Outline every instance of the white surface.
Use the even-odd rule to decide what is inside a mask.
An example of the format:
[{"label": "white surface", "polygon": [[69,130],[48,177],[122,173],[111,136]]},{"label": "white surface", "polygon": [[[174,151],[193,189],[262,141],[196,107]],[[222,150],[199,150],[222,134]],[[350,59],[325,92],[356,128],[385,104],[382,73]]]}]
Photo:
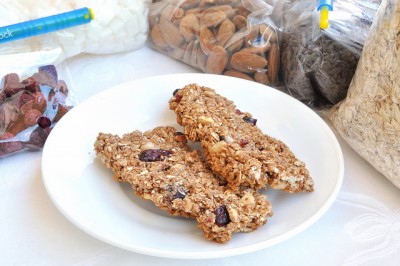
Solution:
[{"label": "white surface", "polygon": [[[19,154],[0,161],[0,265],[183,265],[208,265],[212,266],[263,265],[397,265],[400,252],[400,191],[354,152],[343,140],[338,137],[343,153],[345,165],[343,185],[335,202],[323,217],[302,233],[280,244],[248,254],[217,259],[194,260],[167,259],[144,255],[117,248],[96,239],[79,229],[64,217],[53,204],[44,187],[41,176],[41,152]],[[192,68],[151,50],[146,47],[133,53],[104,56],[81,56],[68,61],[78,97],[83,100],[111,86],[135,79],[160,74],[198,72]]]},{"label": "white surface", "polygon": [[[92,97],[70,111],[53,130],[44,147],[42,161],[42,171],[44,184],[53,202],[67,218],[84,231],[106,242],[128,250],[150,255],[173,258],[215,258],[242,254],[268,247],[288,239],[304,230],[320,218],[332,204],[338,194],[343,178],[343,159],[340,147],[333,133],[321,118],[304,105],[283,93],[260,84],[240,79],[217,75],[197,74],[176,74],[159,76],[131,81],[107,90]],[[122,134],[138,130],[149,130],[157,126],[170,125],[177,127],[176,116],[168,107],[168,101],[172,96],[172,91],[191,83],[195,83],[217,89],[218,93],[234,101],[242,111],[249,111],[258,119],[257,124],[262,130],[270,135],[285,141],[298,157],[305,161],[314,179],[316,191],[312,193],[289,194],[279,191],[268,191],[267,195],[273,207],[274,215],[265,226],[250,234],[235,234],[232,241],[224,245],[205,240],[193,221],[168,217],[162,213],[155,211],[152,204],[144,203],[129,194],[135,194],[128,186],[122,186],[112,178],[112,173],[96,159],[93,149],[94,142],[99,132]]]}]

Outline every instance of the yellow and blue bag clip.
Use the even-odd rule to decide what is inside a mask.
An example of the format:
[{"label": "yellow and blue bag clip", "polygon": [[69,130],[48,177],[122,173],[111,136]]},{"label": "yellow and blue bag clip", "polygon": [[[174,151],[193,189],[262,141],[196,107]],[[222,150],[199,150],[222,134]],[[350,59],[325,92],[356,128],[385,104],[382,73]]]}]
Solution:
[{"label": "yellow and blue bag clip", "polygon": [[333,11],[333,1],[335,0],[318,0],[318,5],[317,10],[320,11],[320,27],[321,29],[325,29],[328,28],[329,24],[329,20],[328,15],[329,17],[329,11]]}]

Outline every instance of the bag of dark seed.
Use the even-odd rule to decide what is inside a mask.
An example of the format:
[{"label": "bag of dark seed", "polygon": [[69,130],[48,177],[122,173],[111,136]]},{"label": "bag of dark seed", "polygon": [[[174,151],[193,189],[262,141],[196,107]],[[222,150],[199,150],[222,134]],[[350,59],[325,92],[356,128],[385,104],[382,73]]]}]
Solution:
[{"label": "bag of dark seed", "polygon": [[60,53],[52,51],[36,51],[18,54],[0,55],[1,64],[0,69],[1,80],[0,87],[0,160],[5,157],[19,152],[31,150],[42,150],[46,140],[52,129],[56,124],[77,102],[76,98],[70,85],[71,81],[69,74],[68,67],[66,63],[55,64]]},{"label": "bag of dark seed", "polygon": [[286,0],[285,7],[281,48],[281,65],[280,74],[289,94],[307,104],[313,107],[329,107],[345,98],[352,78],[355,72],[365,39],[379,7],[381,0],[334,0],[334,9],[329,14],[329,27],[325,30],[319,30],[319,15],[317,9],[317,0]]},{"label": "bag of dark seed", "polygon": [[149,32],[148,45],[154,49],[192,66],[206,73],[221,74],[250,80],[269,85],[277,84],[279,68],[279,46],[280,30],[272,17],[274,13],[274,6],[277,0],[162,0],[153,2],[149,9]]}]

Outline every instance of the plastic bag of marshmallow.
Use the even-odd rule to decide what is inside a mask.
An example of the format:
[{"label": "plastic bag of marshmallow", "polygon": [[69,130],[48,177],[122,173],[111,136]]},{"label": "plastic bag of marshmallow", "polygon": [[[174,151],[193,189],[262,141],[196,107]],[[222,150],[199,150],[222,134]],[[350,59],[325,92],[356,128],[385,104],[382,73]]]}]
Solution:
[{"label": "plastic bag of marshmallow", "polygon": [[58,14],[84,7],[88,7],[92,9],[94,13],[95,19],[87,24],[66,29],[29,38],[6,43],[0,45],[0,54],[11,54],[35,51],[51,50],[59,54],[58,61],[83,53],[96,54],[107,54],[130,51],[136,50],[143,46],[146,40],[148,24],[147,20],[148,6],[151,0],[117,0],[113,1],[101,0],[54,0],[44,1],[22,0],[2,0],[0,3],[0,26],[4,26],[35,19]]}]

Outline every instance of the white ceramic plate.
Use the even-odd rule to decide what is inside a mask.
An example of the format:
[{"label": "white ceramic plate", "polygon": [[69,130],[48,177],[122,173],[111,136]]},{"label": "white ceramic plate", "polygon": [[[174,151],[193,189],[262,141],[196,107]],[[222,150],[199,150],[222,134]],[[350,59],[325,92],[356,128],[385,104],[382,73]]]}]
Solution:
[{"label": "white ceramic plate", "polygon": [[[50,135],[43,150],[42,165],[42,175],[45,186],[52,200],[61,212],[74,224],[87,233],[112,245],[135,252],[156,256],[176,258],[212,258],[237,255],[268,247],[288,239],[301,232],[318,220],[327,210],[336,198],[342,182],[343,174],[343,159],[340,147],[333,133],[320,117],[300,102],[279,91],[254,82],[224,76],[201,74],[179,74],[153,77],[129,82],[110,89],[98,94],[75,107],[63,117]],[[228,244],[219,244],[205,240],[193,220],[171,217],[159,210],[150,202],[137,198],[130,187],[112,180],[112,172],[104,167],[95,156],[93,145],[98,132],[121,134],[136,130],[146,130],[163,125],[177,125],[174,113],[168,109],[168,101],[176,88],[180,88],[189,83],[195,83],[213,88],[219,93],[234,101],[240,110],[251,112],[258,120],[257,124],[265,133],[284,141],[301,160],[305,161],[315,182],[315,191],[311,193],[288,194],[280,191],[267,190],[267,195],[272,204],[274,216],[270,218],[266,225],[252,233],[236,233]]]}]

